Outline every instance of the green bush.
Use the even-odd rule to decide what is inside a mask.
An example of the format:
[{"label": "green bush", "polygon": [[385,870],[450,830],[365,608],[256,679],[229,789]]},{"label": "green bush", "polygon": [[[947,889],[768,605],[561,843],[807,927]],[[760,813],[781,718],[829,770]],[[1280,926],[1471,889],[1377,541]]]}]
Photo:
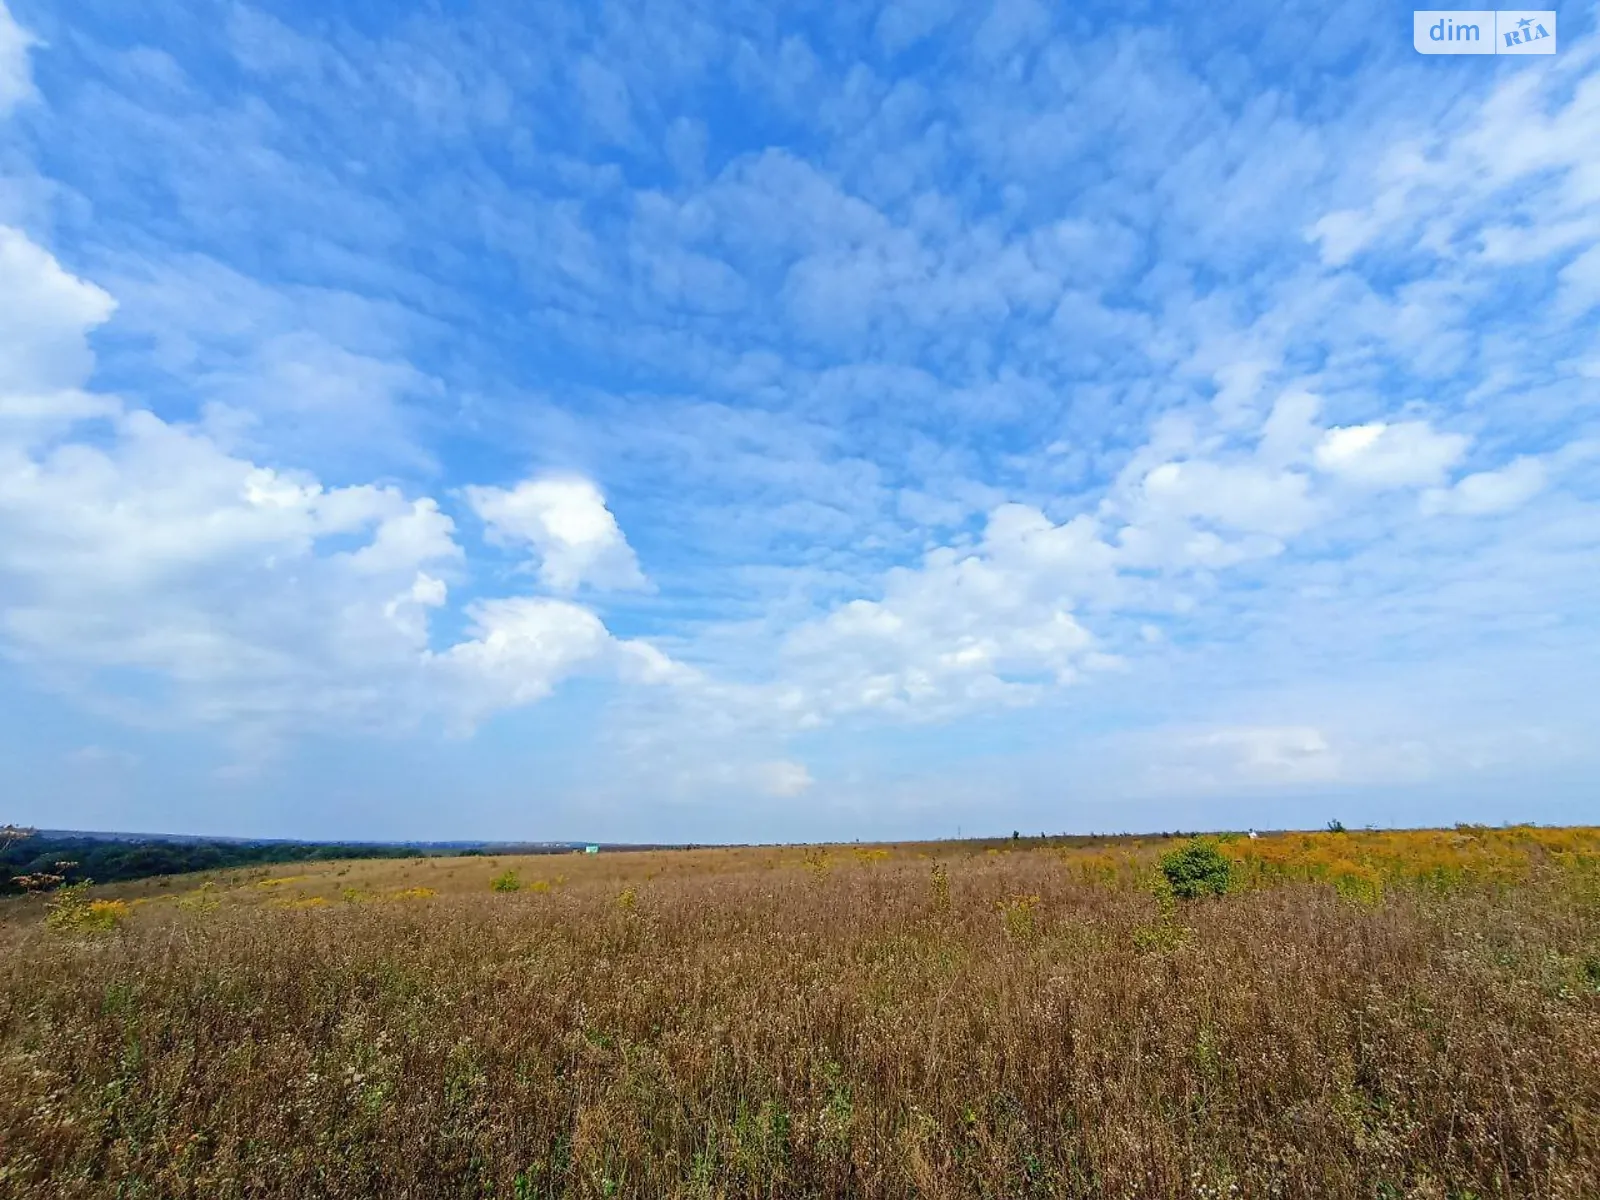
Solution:
[{"label": "green bush", "polygon": [[522,885],[515,871],[509,869],[491,881],[491,889],[496,892],[509,893],[519,891]]},{"label": "green bush", "polygon": [[1194,838],[1182,847],[1163,856],[1159,864],[1176,898],[1193,899],[1207,895],[1220,895],[1226,892],[1231,880],[1231,863],[1221,853],[1214,842],[1208,839]]}]

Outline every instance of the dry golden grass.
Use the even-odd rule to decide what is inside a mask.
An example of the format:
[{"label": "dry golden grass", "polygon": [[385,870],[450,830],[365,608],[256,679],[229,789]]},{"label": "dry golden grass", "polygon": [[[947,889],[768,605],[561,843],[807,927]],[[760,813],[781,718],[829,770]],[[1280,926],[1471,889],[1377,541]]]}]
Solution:
[{"label": "dry golden grass", "polygon": [[[47,922],[36,900],[0,906],[0,1195],[23,1197],[590,1197],[900,1196],[1588,1198],[1600,1193],[1600,830],[1475,830],[1434,833],[1285,835],[1224,843],[1240,887],[1222,898],[1177,905],[1150,887],[1158,840],[987,852],[939,846],[801,848],[317,864],[102,888],[94,927]],[[519,891],[489,890],[509,870]]]}]

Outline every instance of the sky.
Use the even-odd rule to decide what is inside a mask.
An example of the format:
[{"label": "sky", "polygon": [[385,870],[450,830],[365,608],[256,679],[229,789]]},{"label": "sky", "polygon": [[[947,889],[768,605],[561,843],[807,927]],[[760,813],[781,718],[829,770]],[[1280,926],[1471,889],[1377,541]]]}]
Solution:
[{"label": "sky", "polygon": [[1566,5],[1554,56],[1419,56],[1408,10],[1377,4],[1122,5],[985,1],[263,3],[0,0],[0,820],[52,828],[364,839],[850,840],[1035,832],[1595,821],[1600,793],[1600,7]]}]

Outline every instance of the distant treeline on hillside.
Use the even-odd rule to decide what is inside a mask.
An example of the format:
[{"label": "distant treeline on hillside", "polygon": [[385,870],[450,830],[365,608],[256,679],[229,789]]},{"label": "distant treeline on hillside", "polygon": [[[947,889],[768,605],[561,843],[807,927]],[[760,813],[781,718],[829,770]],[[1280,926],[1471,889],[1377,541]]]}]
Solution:
[{"label": "distant treeline on hillside", "polygon": [[19,877],[60,874],[68,884],[91,878],[96,884],[252,865],[332,859],[410,857],[420,853],[415,847],[277,842],[189,842],[110,840],[101,838],[36,835],[20,839],[0,850],[0,895],[20,893]]}]

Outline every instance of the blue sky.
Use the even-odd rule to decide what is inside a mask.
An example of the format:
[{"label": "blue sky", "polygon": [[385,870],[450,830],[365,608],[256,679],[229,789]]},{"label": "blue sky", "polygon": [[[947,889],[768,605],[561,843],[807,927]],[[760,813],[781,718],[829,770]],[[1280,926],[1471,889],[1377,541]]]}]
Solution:
[{"label": "blue sky", "polygon": [[1600,766],[1600,46],[1592,4],[1561,9],[1556,56],[1419,57],[1408,10],[1379,5],[1051,6],[1031,1],[760,4],[288,4],[3,0],[0,25],[0,818],[45,826],[289,836],[789,840],[988,832],[1595,819]]}]

